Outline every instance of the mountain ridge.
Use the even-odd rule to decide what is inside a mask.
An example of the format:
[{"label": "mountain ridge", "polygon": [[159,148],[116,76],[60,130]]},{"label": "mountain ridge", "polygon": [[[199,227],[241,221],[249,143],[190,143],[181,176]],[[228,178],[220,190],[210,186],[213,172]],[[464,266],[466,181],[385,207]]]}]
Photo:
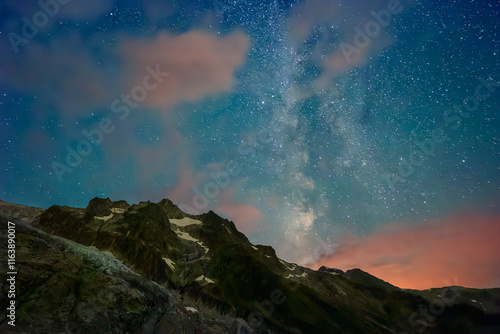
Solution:
[{"label": "mountain ridge", "polygon": [[[6,219],[18,223],[19,253],[19,275],[28,285],[20,285],[21,296],[32,289],[28,297],[19,298],[18,310],[31,320],[24,322],[19,315],[19,324],[29,331],[31,324],[44,327],[37,332],[89,330],[87,319],[74,314],[75,305],[86,305],[110,332],[123,333],[334,333],[418,333],[423,328],[431,334],[451,330],[481,330],[498,329],[500,321],[500,289],[436,289],[432,291],[417,291],[398,288],[358,269],[343,271],[324,267],[317,271],[278,259],[272,246],[252,245],[246,236],[237,230],[233,222],[220,217],[212,211],[199,215],[183,213],[171,200],[165,199],[157,203],[145,202],[131,205],[124,201],[113,201],[96,197],[83,209],[55,205],[45,210],[0,201],[0,218],[4,229]],[[47,326],[28,315],[29,305],[46,304],[46,298],[29,299],[34,292],[46,297],[50,295],[31,273],[49,272],[57,276],[67,274],[71,307],[63,302],[51,306],[57,311]],[[32,249],[51,249],[52,256],[65,259],[80,270],[67,272],[63,265],[58,272],[49,271],[42,254]],[[442,291],[448,291],[448,298],[456,297],[439,312],[428,317],[413,314],[423,307],[429,310]],[[93,307],[88,306],[91,295],[80,295],[78,289],[109,292],[111,301],[127,300],[126,305],[116,302],[106,306],[97,298]],[[105,282],[102,288],[92,285],[88,272]],[[4,317],[0,322],[0,329],[7,329]],[[33,261],[23,257],[35,252]],[[476,302],[460,299],[461,294]],[[4,306],[6,299],[3,294],[0,303]],[[121,285],[115,283],[116,279],[126,282]],[[164,296],[156,301],[154,295]],[[130,293],[138,298],[129,298]],[[76,284],[81,288],[70,288]]]}]

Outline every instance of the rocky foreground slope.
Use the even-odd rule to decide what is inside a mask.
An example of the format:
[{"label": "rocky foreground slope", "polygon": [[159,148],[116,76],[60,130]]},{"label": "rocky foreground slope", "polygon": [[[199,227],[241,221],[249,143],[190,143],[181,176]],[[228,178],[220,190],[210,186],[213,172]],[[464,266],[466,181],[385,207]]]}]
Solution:
[{"label": "rocky foreground slope", "polygon": [[[211,212],[196,216],[184,213],[167,199],[157,203],[146,202],[130,205],[124,201],[94,198],[85,209],[55,206],[45,210],[0,201],[0,243],[2,250],[2,262],[6,263],[7,231],[8,220],[15,223],[16,239],[16,327],[9,326],[7,284],[3,284],[0,296],[0,332],[53,333],[399,333],[500,333],[500,289],[473,289],[453,287],[420,291],[399,289],[358,269],[345,272],[325,267],[315,271],[278,259],[272,247],[251,244],[233,223]],[[7,282],[7,270],[1,270],[0,281]]]}]

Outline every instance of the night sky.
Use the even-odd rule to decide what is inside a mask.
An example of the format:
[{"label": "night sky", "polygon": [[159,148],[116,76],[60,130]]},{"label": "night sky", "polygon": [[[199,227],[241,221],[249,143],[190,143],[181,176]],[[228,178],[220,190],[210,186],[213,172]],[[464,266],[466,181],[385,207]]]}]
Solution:
[{"label": "night sky", "polygon": [[0,198],[5,201],[46,208],[54,204],[83,207],[95,196],[137,203],[168,198],[189,213],[215,212],[234,221],[253,243],[271,245],[283,259],[316,268],[322,265],[344,269],[358,267],[401,287],[426,288],[454,284],[475,287],[500,286],[500,6],[498,1],[405,1],[386,0],[332,1],[328,0],[258,1],[49,0],[33,1],[7,0],[0,2]]}]

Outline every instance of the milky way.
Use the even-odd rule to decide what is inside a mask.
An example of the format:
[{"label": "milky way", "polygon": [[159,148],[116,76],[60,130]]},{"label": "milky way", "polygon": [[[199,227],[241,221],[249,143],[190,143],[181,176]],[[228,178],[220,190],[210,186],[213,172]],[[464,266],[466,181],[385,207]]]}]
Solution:
[{"label": "milky way", "polygon": [[[498,2],[428,1],[307,1],[247,1],[153,2],[131,1],[124,3],[111,1],[90,1],[86,9],[72,3],[58,6],[56,13],[28,39],[23,25],[42,9],[37,2],[24,1],[0,5],[0,59],[1,199],[44,208],[54,204],[84,206],[95,196],[124,199],[131,203],[168,197],[192,214],[213,210],[230,219],[256,243],[272,245],[283,258],[306,265],[339,258],[345,244],[369,242],[372,253],[376,234],[396,226],[441,228],[439,224],[465,212],[481,221],[499,217],[500,180],[499,137],[500,120],[499,9]],[[92,152],[80,151],[81,161],[70,167],[66,155],[87,139]],[[92,141],[81,131],[98,129],[104,118],[109,120],[110,131]],[[154,82],[144,77],[154,69],[168,74],[158,79],[158,87],[145,90]],[[20,45],[11,33],[25,40]],[[360,264],[353,260],[345,266]]]}]

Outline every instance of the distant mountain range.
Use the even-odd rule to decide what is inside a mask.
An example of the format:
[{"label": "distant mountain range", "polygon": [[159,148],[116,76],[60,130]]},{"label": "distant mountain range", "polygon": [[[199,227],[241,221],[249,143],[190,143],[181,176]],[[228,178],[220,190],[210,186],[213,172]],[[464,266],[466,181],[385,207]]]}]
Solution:
[{"label": "distant mountain range", "polygon": [[46,210],[0,201],[0,244],[3,250],[1,281],[8,282],[6,251],[8,240],[8,221],[15,223],[16,267],[16,327],[9,326],[7,283],[3,283],[0,298],[1,309],[0,332],[59,333],[315,333],[500,333],[500,289],[473,289],[453,286],[422,291],[401,289],[358,269],[346,271],[323,267],[316,271],[279,259],[271,246],[252,245],[245,235],[239,232],[233,223],[212,212],[196,216],[184,213],[168,199],[155,203],[147,202],[131,205],[124,201],[93,198],[85,209],[54,205]]}]

